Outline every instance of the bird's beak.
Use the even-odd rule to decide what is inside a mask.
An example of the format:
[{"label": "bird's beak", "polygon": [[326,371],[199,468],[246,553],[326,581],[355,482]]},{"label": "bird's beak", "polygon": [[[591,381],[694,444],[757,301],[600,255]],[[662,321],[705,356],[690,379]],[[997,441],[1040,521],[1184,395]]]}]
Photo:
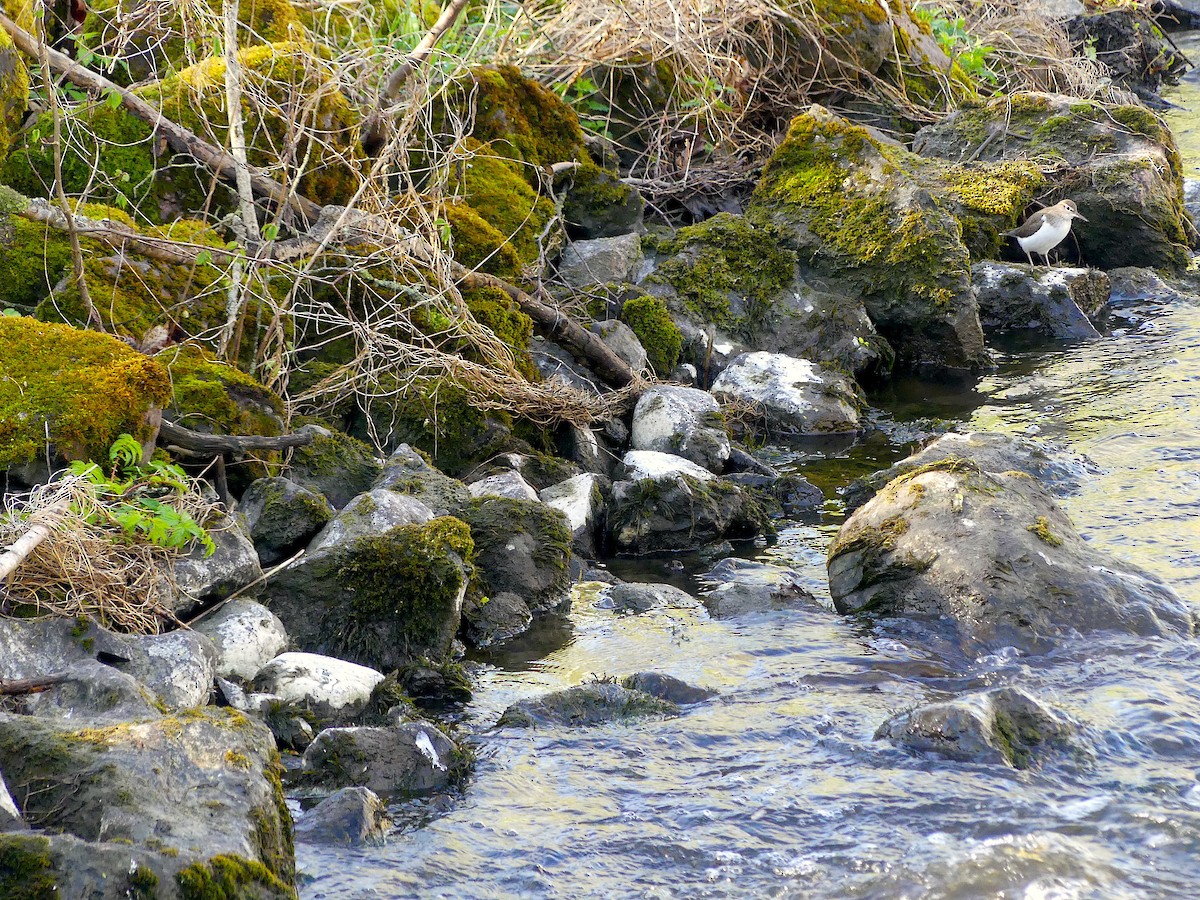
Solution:
[{"label": "bird's beak", "polygon": [[1077,212],[1073,213],[1073,218],[1076,218],[1085,222],[1088,222],[1089,220],[1081,214]]}]

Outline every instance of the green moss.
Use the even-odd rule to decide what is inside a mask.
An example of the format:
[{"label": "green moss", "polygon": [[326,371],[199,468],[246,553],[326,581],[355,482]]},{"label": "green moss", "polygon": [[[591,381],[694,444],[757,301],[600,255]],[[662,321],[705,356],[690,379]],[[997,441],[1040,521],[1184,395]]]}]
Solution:
[{"label": "green moss", "polygon": [[[531,607],[537,607],[544,601],[564,597],[570,585],[571,531],[562,512],[539,502],[496,497],[479,497],[470,499],[458,512],[458,516],[469,525],[483,568],[500,564],[508,555],[507,542],[515,534],[531,535],[537,545],[532,558],[539,568],[554,573],[551,582],[535,598],[525,598]],[[486,581],[487,570],[482,574]]]},{"label": "green moss", "polygon": [[[322,204],[346,202],[358,187],[358,176],[343,158],[362,155],[357,143],[358,115],[338,87],[336,72],[310,43],[287,41],[251,47],[238,52],[246,87],[243,100],[243,118],[247,124],[248,160],[252,166],[277,167],[286,148],[291,158],[282,161],[292,165],[308,160],[298,180],[300,192]],[[224,107],[225,59],[213,56],[137,93],[160,108],[166,117],[222,145],[227,141],[228,120]],[[314,110],[305,112],[305,125],[321,135],[319,143],[301,135],[298,140],[291,114],[279,112],[293,108],[297,94],[320,98]],[[270,104],[257,104],[252,98],[258,93],[270,99]]]},{"label": "green moss", "polygon": [[129,886],[128,893],[132,900],[150,900],[156,896],[159,879],[156,873],[148,868],[140,867],[135,865],[133,869],[128,876],[128,882]]},{"label": "green moss", "polygon": [[456,260],[465,266],[509,280],[514,280],[520,276],[522,264],[516,250],[499,230],[487,222],[476,210],[462,202],[448,202],[443,209],[443,215],[451,229],[453,254]]},{"label": "green moss", "polygon": [[196,345],[177,345],[161,351],[155,357],[167,370],[172,389],[171,409],[178,424],[194,429],[217,434],[244,434],[274,436],[280,434],[283,411],[282,401],[253,378],[237,369],[217,361],[211,354]]},{"label": "green moss", "polygon": [[631,329],[645,348],[650,366],[659,377],[666,377],[678,364],[682,348],[682,335],[672,319],[664,302],[658,298],[645,295],[626,301],[622,308],[621,318]]},{"label": "green moss", "polygon": [[[474,547],[469,526],[454,517],[444,516],[421,525],[400,525],[381,534],[362,537],[354,542],[339,570],[339,581],[353,592],[351,606],[358,621],[366,623],[377,620],[402,623],[406,643],[417,651],[439,647],[443,643],[446,611],[455,607],[471,570]],[[362,647],[356,647],[356,654],[361,658]]]},{"label": "green moss", "polygon": [[0,31],[0,163],[4,160],[25,115],[29,94],[29,76],[24,60],[13,44],[7,32]]},{"label": "green moss", "polygon": [[171,394],[165,370],[157,363],[107,335],[12,316],[0,318],[0,469],[22,464],[44,453],[47,432],[57,452],[65,457],[107,460],[108,447],[123,432],[145,440],[152,433],[145,420],[149,408],[163,405]]},{"label": "green moss", "polygon": [[59,896],[50,853],[50,843],[48,838],[21,834],[2,834],[0,838],[0,900],[55,900]]},{"label": "green moss", "polygon": [[494,335],[513,351],[518,370],[529,380],[538,380],[537,369],[529,352],[533,333],[533,322],[502,289],[487,286],[472,289],[463,293],[463,298],[477,322],[492,331]]},{"label": "green moss", "polygon": [[513,417],[503,410],[481,410],[472,405],[468,396],[459,388],[448,382],[440,382],[420,390],[409,391],[396,411],[395,437],[428,454],[437,468],[451,475],[461,473],[472,464],[517,447],[521,442],[512,435]]},{"label": "green moss", "polygon": [[743,218],[723,212],[702,223],[680,229],[675,238],[661,246],[661,251],[670,255],[647,281],[667,285],[677,292],[685,308],[705,322],[713,324],[736,335],[745,336],[757,325],[771,300],[793,280],[795,273],[795,254],[777,245],[772,236]]},{"label": "green moss", "polygon": [[261,898],[295,897],[295,891],[279,879],[263,864],[230,853],[213,857],[205,862],[197,862],[180,871],[176,879],[182,900],[257,900]]},{"label": "green moss", "polygon": [[1051,546],[1058,547],[1063,544],[1063,540],[1051,531],[1049,520],[1044,516],[1039,516],[1032,525],[1027,526],[1026,530],[1038,537],[1041,540]]},{"label": "green moss", "polygon": [[853,534],[847,535],[840,533],[828,550],[828,559],[850,552],[867,551],[892,553],[896,548],[897,539],[909,530],[910,524],[903,516],[897,515],[888,518],[875,527],[868,527]]},{"label": "green moss", "polygon": [[962,239],[973,259],[994,258],[1003,240],[1002,232],[1016,226],[1027,208],[1044,188],[1046,181],[1039,168],[1028,160],[1019,160],[985,163],[948,164],[929,159],[916,168],[929,183],[936,184],[942,195],[955,203],[954,213],[962,229]]}]

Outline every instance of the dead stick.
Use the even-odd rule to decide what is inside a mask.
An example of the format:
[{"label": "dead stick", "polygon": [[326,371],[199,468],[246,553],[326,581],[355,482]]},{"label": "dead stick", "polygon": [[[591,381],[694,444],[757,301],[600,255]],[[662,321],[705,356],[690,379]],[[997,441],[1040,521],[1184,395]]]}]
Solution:
[{"label": "dead stick", "polygon": [[4,582],[57,527],[62,516],[68,512],[70,505],[70,498],[64,498],[31,516],[29,529],[0,555],[0,583]]},{"label": "dead stick", "polygon": [[0,679],[0,696],[17,696],[44,692],[50,688],[68,680],[67,675],[51,675],[26,679],[5,681]]},{"label": "dead stick", "polygon": [[160,425],[158,443],[177,447],[196,455],[213,455],[227,453],[237,454],[257,450],[279,450],[303,446],[312,442],[318,432],[311,426],[305,426],[293,433],[274,437],[251,435],[244,436],[203,434],[164,420]]}]

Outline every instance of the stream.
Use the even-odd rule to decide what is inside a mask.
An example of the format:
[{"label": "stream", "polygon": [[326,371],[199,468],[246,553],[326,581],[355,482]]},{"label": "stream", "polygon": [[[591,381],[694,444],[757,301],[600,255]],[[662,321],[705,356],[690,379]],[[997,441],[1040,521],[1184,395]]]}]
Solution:
[{"label": "stream", "polygon": [[[1161,575],[1195,605],[1200,601],[1200,305],[1184,298],[1117,298],[1104,338],[1089,343],[1000,353],[999,368],[966,390],[907,381],[872,401],[884,438],[838,452],[766,447],[763,458],[807,475],[827,491],[820,521],[787,522],[770,544],[740,546],[737,553],[798,568],[818,602],[802,609],[713,620],[691,609],[662,609],[624,617],[597,606],[600,584],[578,586],[569,623],[487,660],[464,718],[476,735],[477,766],[461,793],[395,807],[396,828],[384,846],[344,849],[298,845],[302,898],[897,898],[1123,898],[1200,896],[1200,643],[1088,635],[1065,641],[1049,656],[1030,658],[1003,653],[969,660],[940,658],[914,622],[848,620],[833,612],[825,580],[825,550],[844,517],[836,487],[902,457],[930,425],[1035,436],[1094,460],[1098,473],[1061,501],[1086,540]],[[1077,750],[1030,771],[917,756],[873,737],[878,727],[898,710],[1005,683],[1021,686],[1078,722]],[[592,678],[657,670],[720,691],[720,698],[690,708],[677,719],[582,729],[488,730],[509,703]],[[627,580],[669,581],[696,592],[695,566],[678,573],[661,559],[614,562],[611,569]],[[1190,177],[1200,176],[1200,114],[1174,113]],[[1200,112],[1200,74],[1171,98]]]}]

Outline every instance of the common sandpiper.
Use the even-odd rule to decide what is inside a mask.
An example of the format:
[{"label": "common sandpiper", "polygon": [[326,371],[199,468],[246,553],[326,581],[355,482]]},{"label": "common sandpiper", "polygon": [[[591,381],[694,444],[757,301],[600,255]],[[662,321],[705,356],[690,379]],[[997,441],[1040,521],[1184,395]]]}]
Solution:
[{"label": "common sandpiper", "polygon": [[1070,232],[1073,219],[1088,220],[1080,214],[1074,201],[1066,199],[1054,205],[1035,212],[1018,228],[1005,232],[1004,235],[1014,237],[1027,257],[1031,266],[1034,266],[1032,254],[1043,255],[1049,267],[1048,252],[1062,242]]}]

